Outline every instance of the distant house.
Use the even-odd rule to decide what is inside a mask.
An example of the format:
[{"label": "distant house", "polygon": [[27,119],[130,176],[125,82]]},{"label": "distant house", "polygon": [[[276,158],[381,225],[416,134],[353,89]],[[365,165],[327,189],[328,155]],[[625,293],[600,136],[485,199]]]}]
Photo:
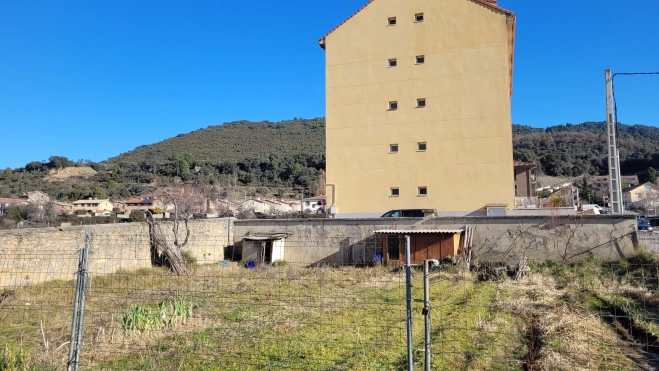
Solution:
[{"label": "distant house", "polygon": [[27,200],[23,199],[1,198],[0,199],[0,216],[4,215],[6,211],[7,210],[17,205],[19,205],[28,204]]},{"label": "distant house", "polygon": [[659,201],[659,186],[648,182],[648,183],[641,184],[623,189],[622,191],[623,195],[623,199],[626,204],[633,203],[651,201],[653,206]]},{"label": "distant house", "polygon": [[287,204],[291,207],[291,212],[295,213],[300,212],[301,208],[301,205],[299,201],[281,201]]},{"label": "distant house", "polygon": [[323,195],[307,198],[301,200],[302,208],[302,212],[310,214],[315,213],[324,213],[326,204],[326,197],[327,196]]},{"label": "distant house", "polygon": [[72,204],[55,201],[54,203],[53,201],[53,210],[56,215],[67,215],[73,213],[73,206]]},{"label": "distant house", "polygon": [[[609,186],[610,178],[608,174],[603,176],[591,176],[590,181],[597,196],[603,199],[608,199],[610,193]],[[621,185],[628,185],[633,186],[639,184],[639,180],[637,175],[621,175]]]},{"label": "distant house", "polygon": [[123,213],[125,209],[126,203],[125,201],[114,201],[113,204],[113,210],[115,209],[119,209],[120,212]]},{"label": "distant house", "polygon": [[220,200],[216,201],[217,205],[216,206],[216,210],[221,213],[230,212],[234,214],[238,213],[241,208],[241,204],[240,203],[234,202],[227,200]]},{"label": "distant house", "polygon": [[519,161],[514,161],[515,190],[516,197],[523,197],[527,198],[536,196],[536,192],[535,192],[537,180],[536,179],[536,165],[533,163],[527,163]]},{"label": "distant house", "polygon": [[112,211],[108,210],[100,210],[96,212],[95,211],[94,216],[101,217],[109,217],[112,215]]},{"label": "distant house", "polygon": [[49,195],[41,191],[33,191],[29,192],[26,192],[21,195],[21,199],[27,200],[29,203],[42,205],[47,204],[50,200],[50,199]]},{"label": "distant house", "polygon": [[289,213],[293,210],[292,209],[290,205],[284,202],[275,200],[264,200],[270,205],[270,209],[271,213],[276,214],[282,214]]},{"label": "distant house", "polygon": [[157,208],[164,209],[162,202],[153,198],[152,196],[148,198],[136,198],[125,201],[125,205],[124,209],[125,213],[130,213],[135,210],[145,211],[145,212],[149,210],[153,210]]},{"label": "distant house", "polygon": [[94,213],[100,210],[112,210],[113,204],[107,199],[98,200],[96,199],[89,199],[85,200],[80,200],[73,202],[73,212],[80,210],[86,210],[87,212]]},{"label": "distant house", "polygon": [[270,204],[266,202],[259,199],[249,199],[251,200],[244,201],[241,205],[241,209],[244,211],[251,210],[256,213],[270,214]]}]

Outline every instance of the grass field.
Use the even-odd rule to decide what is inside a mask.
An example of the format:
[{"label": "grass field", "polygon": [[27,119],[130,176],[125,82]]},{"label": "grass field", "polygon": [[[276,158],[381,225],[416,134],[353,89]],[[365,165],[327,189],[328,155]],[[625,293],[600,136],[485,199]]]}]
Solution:
[{"label": "grass field", "polygon": [[[405,292],[404,273],[378,268],[305,268],[288,265],[252,270],[231,266],[198,266],[191,278],[174,277],[163,267],[90,278],[87,296],[81,370],[402,370],[406,368]],[[432,369],[439,370],[638,370],[657,365],[648,362],[655,350],[659,308],[657,262],[651,255],[642,252],[635,258],[614,263],[591,260],[576,264],[547,263],[533,266],[531,272],[519,280],[449,266],[431,273]],[[61,370],[67,368],[74,281],[57,281],[30,287],[0,291],[0,370]],[[413,271],[413,321],[415,369],[423,369],[422,273]]]}]

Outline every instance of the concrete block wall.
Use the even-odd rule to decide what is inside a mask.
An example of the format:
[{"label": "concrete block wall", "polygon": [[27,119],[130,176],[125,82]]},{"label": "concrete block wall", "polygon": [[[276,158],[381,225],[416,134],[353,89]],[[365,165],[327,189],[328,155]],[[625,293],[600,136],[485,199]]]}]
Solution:
[{"label": "concrete block wall", "polygon": [[645,232],[639,232],[638,241],[639,245],[647,247],[648,249],[656,254],[659,254],[659,233]]},{"label": "concrete block wall", "polygon": [[381,229],[391,229],[395,228],[404,229],[411,228],[422,220],[415,218],[402,218],[398,219],[384,218],[375,219],[320,219],[298,220],[235,220],[235,244],[240,245],[243,237],[248,234],[267,233],[281,233],[288,232],[292,235],[285,240],[284,255],[285,261],[295,264],[337,265],[350,264],[363,264],[372,263],[373,253],[381,250],[380,237],[372,232]]},{"label": "concrete block wall", "polygon": [[[107,274],[122,270],[135,270],[152,266],[151,247],[148,225],[144,223],[115,224],[57,228],[29,229],[0,232],[0,287],[9,287],[34,284],[47,281],[73,279],[78,266],[79,251],[85,246],[86,234],[91,237],[90,263],[89,267],[91,274]],[[190,220],[191,235],[188,244],[184,249],[190,251],[197,259],[200,264],[208,264],[224,260],[224,249],[233,243],[233,219],[228,219]],[[173,239],[172,222],[163,222],[162,229],[169,242]]]},{"label": "concrete block wall", "polygon": [[537,262],[550,260],[555,261],[577,261],[593,255],[603,259],[614,260],[633,255],[637,237],[635,218],[626,216],[594,216],[557,216],[482,218],[438,218],[426,221],[423,225],[429,229],[460,228],[467,226],[474,228],[473,248],[479,260],[499,262],[516,263],[522,256]]},{"label": "concrete block wall", "polygon": [[244,235],[251,233],[293,233],[285,242],[285,260],[291,263],[310,264],[328,264],[332,265],[370,263],[374,252],[380,252],[382,247],[379,235],[372,233],[379,229],[454,229],[469,226],[475,228],[473,246],[480,261],[515,263],[523,256],[533,261],[575,261],[592,255],[613,260],[633,254],[637,236],[635,219],[624,216],[558,216],[518,217],[439,217],[427,220],[417,219],[321,219],[299,220],[235,220],[235,240],[238,245]]}]

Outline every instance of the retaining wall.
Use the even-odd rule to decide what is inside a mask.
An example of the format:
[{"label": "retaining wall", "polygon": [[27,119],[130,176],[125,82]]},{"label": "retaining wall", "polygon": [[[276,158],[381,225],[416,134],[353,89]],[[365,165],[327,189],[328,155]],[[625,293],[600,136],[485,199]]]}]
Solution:
[{"label": "retaining wall", "polygon": [[[91,274],[106,274],[115,272],[120,269],[133,270],[152,266],[151,245],[147,223],[123,223],[102,225],[56,228],[29,229],[0,232],[0,287],[33,284],[46,281],[72,279],[78,263],[79,252],[85,245],[86,234],[90,236],[91,242],[89,267]],[[218,262],[224,260],[224,249],[233,243],[233,219],[228,219],[190,220],[190,239],[184,250],[188,250],[202,264]],[[170,242],[173,235],[172,222],[165,222],[161,226],[164,233]]]},{"label": "retaining wall", "polygon": [[575,261],[591,255],[613,260],[633,254],[637,236],[635,218],[624,216],[545,216],[539,217],[456,217],[427,219],[322,219],[298,220],[235,220],[235,243],[239,244],[243,236],[252,233],[293,233],[285,242],[285,260],[295,263],[312,264],[330,264],[334,265],[370,263],[374,252],[380,252],[382,248],[379,236],[372,233],[379,229],[454,229],[469,226],[475,228],[473,244],[477,257],[482,261],[492,261],[514,263],[524,256],[533,261],[562,260]]}]

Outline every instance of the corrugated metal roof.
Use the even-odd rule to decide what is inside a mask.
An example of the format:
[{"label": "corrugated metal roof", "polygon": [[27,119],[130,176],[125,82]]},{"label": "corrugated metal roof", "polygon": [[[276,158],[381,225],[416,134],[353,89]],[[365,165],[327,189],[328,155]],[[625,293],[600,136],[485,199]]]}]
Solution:
[{"label": "corrugated metal roof", "polygon": [[251,235],[247,235],[243,237],[244,240],[259,241],[280,240],[288,237],[292,234],[290,233],[274,233],[272,234],[265,234]]},{"label": "corrugated metal roof", "polygon": [[439,229],[435,230],[378,230],[373,233],[386,234],[443,234],[452,234],[461,233],[465,231],[462,229]]}]

